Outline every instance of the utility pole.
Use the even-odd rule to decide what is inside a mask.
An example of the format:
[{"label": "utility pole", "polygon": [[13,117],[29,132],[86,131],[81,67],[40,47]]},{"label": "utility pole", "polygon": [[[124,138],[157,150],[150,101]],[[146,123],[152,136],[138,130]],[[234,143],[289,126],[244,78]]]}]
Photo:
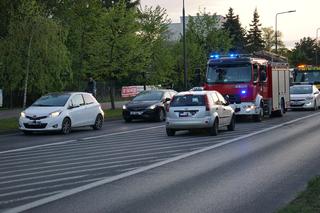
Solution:
[{"label": "utility pole", "polygon": [[184,69],[184,86],[185,90],[188,90],[187,79],[187,70],[186,53],[186,32],[184,31],[186,31],[185,27],[186,29],[185,16],[185,0],[183,0],[183,53]]},{"label": "utility pole", "polygon": [[278,35],[277,24],[277,16],[281,14],[290,13],[296,12],[296,10],[291,10],[289,11],[281,12],[276,14],[275,23],[275,52],[277,55],[278,51],[278,47],[277,49],[278,43],[278,38],[277,40]]}]

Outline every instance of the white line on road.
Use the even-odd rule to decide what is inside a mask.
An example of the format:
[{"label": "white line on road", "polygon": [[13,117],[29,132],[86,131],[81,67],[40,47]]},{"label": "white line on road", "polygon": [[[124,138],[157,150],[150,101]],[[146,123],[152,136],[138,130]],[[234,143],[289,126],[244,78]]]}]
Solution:
[{"label": "white line on road", "polygon": [[178,161],[201,153],[221,147],[229,144],[234,143],[240,140],[247,138],[266,132],[276,129],[283,126],[291,124],[304,119],[320,115],[320,113],[316,113],[311,115],[310,115],[296,119],[280,124],[261,130],[241,136],[237,138],[232,139],[198,150],[162,161],[157,163],[142,167],[138,169],[121,174],[111,177],[98,181],[79,187],[59,193],[30,203],[10,209],[4,212],[7,213],[17,213],[25,211],[60,199],[91,189],[112,182],[147,171],[170,163]]},{"label": "white line on road", "polygon": [[22,148],[10,150],[0,152],[0,154],[13,153],[11,152],[25,151],[34,149],[38,148],[51,146],[64,144],[77,141],[80,140],[87,140],[100,138],[109,136],[125,134],[129,133],[142,131],[154,129],[159,128],[161,128],[165,126],[163,125],[159,126],[145,128],[132,130],[131,130],[120,132],[112,133],[96,136],[83,138],[72,140],[65,141],[53,143],[41,145],[34,146]]}]

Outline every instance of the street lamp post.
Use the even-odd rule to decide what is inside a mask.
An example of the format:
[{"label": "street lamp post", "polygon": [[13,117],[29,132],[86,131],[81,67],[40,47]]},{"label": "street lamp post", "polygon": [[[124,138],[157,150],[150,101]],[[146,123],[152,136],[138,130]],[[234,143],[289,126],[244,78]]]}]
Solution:
[{"label": "street lamp post", "polygon": [[184,31],[186,31],[185,27],[186,29],[185,23],[186,25],[185,20],[185,0],[183,0],[183,12],[182,10],[183,14],[183,53],[184,69],[184,86],[185,90],[189,89],[186,87],[188,87],[187,82],[187,70],[186,53],[186,32]]},{"label": "street lamp post", "polygon": [[318,32],[320,29],[320,28],[317,28],[316,33],[316,48],[315,52],[316,58],[316,64],[314,65],[318,66],[318,50],[317,52],[318,48]]},{"label": "street lamp post", "polygon": [[278,35],[277,30],[277,16],[281,14],[290,13],[296,12],[296,10],[292,10],[288,11],[282,12],[276,14],[275,23],[275,51],[277,54],[278,50],[277,52],[278,47],[277,49],[278,43],[277,39],[278,40],[277,38],[278,36],[277,33]]}]

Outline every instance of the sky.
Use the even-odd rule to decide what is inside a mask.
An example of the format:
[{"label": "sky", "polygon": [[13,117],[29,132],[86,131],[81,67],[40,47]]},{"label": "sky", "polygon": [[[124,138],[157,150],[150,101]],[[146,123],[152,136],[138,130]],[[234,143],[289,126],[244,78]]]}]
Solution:
[{"label": "sky", "polygon": [[[228,12],[229,7],[233,7],[235,15],[239,15],[242,26],[249,30],[249,24],[252,22],[254,9],[257,8],[262,27],[275,27],[275,18],[277,13],[292,10],[296,10],[296,13],[291,13],[278,15],[278,30],[282,32],[283,36],[282,39],[289,48],[294,47],[294,43],[305,37],[309,37],[316,38],[316,32],[320,25],[320,0],[185,0],[186,15],[194,15],[199,11],[204,9],[212,14],[214,13],[225,16]],[[168,15],[172,22],[179,22],[179,18],[182,14],[182,0],[141,0],[141,7],[148,6],[155,6],[159,5],[167,10]],[[319,32],[319,39],[320,37],[320,29]]]}]

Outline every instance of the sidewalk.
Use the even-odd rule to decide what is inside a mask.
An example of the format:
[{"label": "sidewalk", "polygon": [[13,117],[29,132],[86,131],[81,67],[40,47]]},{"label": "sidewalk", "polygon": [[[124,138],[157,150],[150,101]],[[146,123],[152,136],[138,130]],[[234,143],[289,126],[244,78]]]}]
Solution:
[{"label": "sidewalk", "polygon": [[[9,118],[16,117],[18,118],[23,110],[22,108],[16,108],[18,109],[14,109],[2,110],[0,112],[0,120],[3,119]],[[111,109],[111,103],[109,102],[107,103],[101,103],[102,110],[103,109]],[[115,107],[118,108],[122,108],[122,106],[128,101],[122,101],[120,102],[115,102]]]}]

